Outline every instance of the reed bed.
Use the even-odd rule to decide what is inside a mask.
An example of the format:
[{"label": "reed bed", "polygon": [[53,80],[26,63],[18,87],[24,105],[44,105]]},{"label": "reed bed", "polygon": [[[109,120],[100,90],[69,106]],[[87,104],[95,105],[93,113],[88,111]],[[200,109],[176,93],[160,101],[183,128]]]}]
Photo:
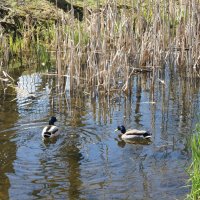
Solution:
[{"label": "reed bed", "polygon": [[56,68],[58,77],[66,76],[70,77],[70,86],[71,90],[83,87],[100,89],[108,93],[115,90],[122,90],[126,92],[130,91],[130,77],[136,73],[150,71],[167,63],[165,66],[173,66],[180,70],[185,70],[189,72],[198,71],[200,63],[200,5],[199,0],[192,0],[188,1],[182,0],[173,1],[155,0],[150,1],[130,0],[123,1],[123,5],[119,5],[116,1],[108,0],[102,5],[97,1],[96,7],[91,9],[87,5],[87,0],[83,1],[83,18],[81,22],[74,17],[74,7],[67,14],[57,8],[57,18],[55,21],[49,20],[42,24],[27,16],[21,29],[22,37],[19,38],[12,35],[9,38],[1,33],[0,38],[0,44],[3,50],[0,52],[3,59],[0,63],[5,63],[9,61],[10,55],[19,55],[23,56],[26,52],[35,49],[37,60],[44,65],[54,58]]}]

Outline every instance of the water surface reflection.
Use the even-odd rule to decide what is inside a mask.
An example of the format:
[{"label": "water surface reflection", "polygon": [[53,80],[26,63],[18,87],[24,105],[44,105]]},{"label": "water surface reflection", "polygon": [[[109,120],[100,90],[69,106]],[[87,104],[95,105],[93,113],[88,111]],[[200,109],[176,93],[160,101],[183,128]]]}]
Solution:
[{"label": "water surface reflection", "polygon": [[[150,74],[141,74],[132,78],[133,88],[129,97],[120,93],[115,93],[110,96],[105,94],[95,95],[85,88],[75,94],[67,92],[61,94],[57,85],[61,85],[56,78],[36,73],[21,75],[17,78],[18,86],[29,93],[34,94],[34,98],[23,97],[17,90],[12,95],[5,93],[0,104],[1,119],[0,124],[1,129],[0,136],[0,156],[1,164],[0,199],[124,199],[183,199],[189,190],[185,187],[187,178],[185,170],[189,162],[188,145],[188,138],[196,121],[196,116],[199,111],[199,80],[195,78],[191,79],[178,72],[174,75],[172,71],[164,71],[156,70],[154,76]],[[123,124],[128,128],[149,129],[153,134],[153,142],[148,145],[134,144],[127,144],[120,140],[114,131],[119,124]],[[40,134],[43,127],[52,115],[56,115],[58,119],[57,125],[61,128],[61,134],[57,139],[50,141],[43,141]],[[15,101],[11,101],[16,97],[18,97]],[[159,81],[164,80],[165,84]],[[3,94],[3,87],[0,93]]]}]

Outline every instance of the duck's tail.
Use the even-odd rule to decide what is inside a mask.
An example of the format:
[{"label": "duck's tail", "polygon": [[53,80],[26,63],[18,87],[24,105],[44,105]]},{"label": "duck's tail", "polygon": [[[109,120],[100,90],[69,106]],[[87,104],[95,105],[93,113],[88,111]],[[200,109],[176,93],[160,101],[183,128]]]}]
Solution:
[{"label": "duck's tail", "polygon": [[150,139],[152,135],[151,133],[147,131],[147,132],[143,134],[144,138],[146,139]]},{"label": "duck's tail", "polygon": [[50,132],[44,132],[43,135],[44,138],[50,138],[51,134]]}]

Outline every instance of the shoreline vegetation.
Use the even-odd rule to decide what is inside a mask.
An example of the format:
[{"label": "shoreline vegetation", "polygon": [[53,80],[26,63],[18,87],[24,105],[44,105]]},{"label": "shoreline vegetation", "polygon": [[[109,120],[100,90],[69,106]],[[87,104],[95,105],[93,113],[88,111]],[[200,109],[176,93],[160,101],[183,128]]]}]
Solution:
[{"label": "shoreline vegetation", "polygon": [[170,0],[167,2],[163,0],[147,1],[132,0],[116,1],[109,0],[105,1],[72,1],[58,0],[40,1],[18,0],[18,2],[9,0],[9,4],[0,6],[1,11],[0,30],[0,58],[1,68],[8,65],[12,58],[19,61],[23,65],[29,58],[37,60],[37,64],[42,66],[44,69],[49,67],[53,63],[55,65],[58,77],[69,76],[71,88],[75,90],[84,86],[91,88],[97,87],[109,92],[113,90],[121,90],[125,92],[129,91],[131,87],[130,80],[131,76],[137,73],[148,72],[158,68],[163,68],[166,66],[177,68],[177,70],[193,74],[199,71],[200,59],[200,19],[199,15],[200,5],[199,0],[188,1],[182,0],[174,1]]},{"label": "shoreline vegetation", "polygon": [[188,170],[189,176],[190,177],[189,182],[191,185],[191,191],[189,195],[188,194],[187,199],[196,200],[198,200],[200,197],[200,124],[199,122],[196,126],[195,134],[192,135],[191,140],[192,159],[192,163]]}]

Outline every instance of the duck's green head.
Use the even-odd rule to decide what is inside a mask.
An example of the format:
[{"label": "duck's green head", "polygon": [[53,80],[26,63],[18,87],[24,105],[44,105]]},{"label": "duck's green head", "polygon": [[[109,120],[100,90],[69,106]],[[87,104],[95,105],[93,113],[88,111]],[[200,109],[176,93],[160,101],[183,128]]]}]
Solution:
[{"label": "duck's green head", "polygon": [[49,122],[49,125],[55,125],[53,124],[57,121],[56,117],[52,116]]},{"label": "duck's green head", "polygon": [[115,131],[119,131],[117,130],[121,131],[122,134],[126,133],[126,130],[124,126],[122,124],[120,127],[119,125]]}]

